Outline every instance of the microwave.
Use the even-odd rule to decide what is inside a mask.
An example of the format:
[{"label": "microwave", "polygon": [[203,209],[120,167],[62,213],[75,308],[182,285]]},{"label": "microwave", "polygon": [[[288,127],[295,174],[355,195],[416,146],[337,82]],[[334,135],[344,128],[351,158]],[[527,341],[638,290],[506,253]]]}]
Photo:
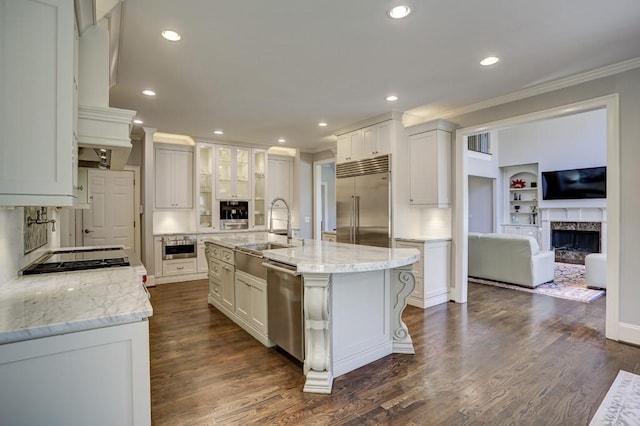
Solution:
[{"label": "microwave", "polygon": [[240,230],[249,228],[249,205],[248,201],[220,201],[219,213],[220,221],[220,230]]}]

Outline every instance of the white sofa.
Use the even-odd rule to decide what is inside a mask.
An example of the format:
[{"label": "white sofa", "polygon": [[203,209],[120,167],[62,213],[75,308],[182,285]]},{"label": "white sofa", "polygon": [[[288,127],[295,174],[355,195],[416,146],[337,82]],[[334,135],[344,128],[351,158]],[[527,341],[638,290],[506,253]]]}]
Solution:
[{"label": "white sofa", "polygon": [[538,243],[533,237],[516,235],[490,233],[486,234],[469,232],[468,237],[468,276],[534,288],[541,284],[554,280],[554,251],[540,251]]}]

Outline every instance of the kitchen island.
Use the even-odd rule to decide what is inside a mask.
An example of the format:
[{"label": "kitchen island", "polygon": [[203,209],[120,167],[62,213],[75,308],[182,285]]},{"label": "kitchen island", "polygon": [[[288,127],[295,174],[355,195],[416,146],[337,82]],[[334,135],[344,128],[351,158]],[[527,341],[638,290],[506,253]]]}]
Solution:
[{"label": "kitchen island", "polygon": [[91,270],[22,276],[0,286],[0,424],[23,425],[41,424],[150,425],[150,395],[148,318],[153,312],[143,281],[146,272],[133,253],[129,254],[131,266]]},{"label": "kitchen island", "polygon": [[304,245],[295,247],[264,251],[265,259],[292,266],[303,277],[304,351],[304,372],[306,379],[303,391],[330,394],[334,378],[393,353],[415,354],[409,332],[401,317],[408,297],[416,287],[411,265],[419,259],[419,252],[414,249],[393,249],[311,240],[304,240]]},{"label": "kitchen island", "polygon": [[[414,354],[411,337],[401,318],[408,297],[415,288],[415,280],[411,267],[420,257],[419,251],[414,249],[391,249],[313,240],[293,240],[296,246],[262,251],[265,261],[279,263],[293,270],[293,274],[303,276],[302,305],[304,343],[303,356],[303,369],[306,379],[303,391],[314,393],[331,393],[333,378],[363,366],[392,353]],[[269,293],[277,284],[268,280],[262,285],[255,283],[253,287],[242,282],[247,277],[241,272],[236,272],[236,278],[224,278],[224,272],[233,270],[233,253],[227,254],[225,262],[225,250],[232,250],[263,242],[287,242],[273,236],[237,234],[212,236],[206,243],[209,255],[210,277],[209,303],[219,309],[265,345],[274,345],[267,333],[268,327],[264,310],[281,310],[281,306],[266,305],[266,298],[261,287],[266,286]],[[241,305],[242,300],[262,300],[263,307],[247,312]],[[253,292],[256,296],[241,297],[245,291]],[[243,280],[237,280],[240,273]]]}]

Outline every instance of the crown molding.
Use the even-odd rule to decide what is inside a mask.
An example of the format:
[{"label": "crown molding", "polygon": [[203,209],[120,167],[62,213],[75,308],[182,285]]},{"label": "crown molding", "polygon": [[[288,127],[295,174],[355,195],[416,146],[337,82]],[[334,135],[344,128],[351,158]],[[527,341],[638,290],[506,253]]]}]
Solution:
[{"label": "crown molding", "polygon": [[477,103],[453,109],[437,116],[444,119],[469,113],[527,98],[572,86],[597,79],[617,74],[637,68],[640,68],[640,57],[629,60],[576,75],[545,83],[529,88],[525,89]]}]

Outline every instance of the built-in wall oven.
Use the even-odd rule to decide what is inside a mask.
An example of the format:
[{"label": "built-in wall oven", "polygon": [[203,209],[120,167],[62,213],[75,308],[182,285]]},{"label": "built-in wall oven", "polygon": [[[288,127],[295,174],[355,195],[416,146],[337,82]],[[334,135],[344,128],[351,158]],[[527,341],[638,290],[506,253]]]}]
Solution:
[{"label": "built-in wall oven", "polygon": [[249,205],[248,201],[220,201],[220,208],[219,212],[220,222],[220,230],[240,230],[249,228]]},{"label": "built-in wall oven", "polygon": [[197,257],[197,239],[196,235],[170,235],[162,237],[162,250],[163,260],[179,259],[186,258],[193,258]]}]

